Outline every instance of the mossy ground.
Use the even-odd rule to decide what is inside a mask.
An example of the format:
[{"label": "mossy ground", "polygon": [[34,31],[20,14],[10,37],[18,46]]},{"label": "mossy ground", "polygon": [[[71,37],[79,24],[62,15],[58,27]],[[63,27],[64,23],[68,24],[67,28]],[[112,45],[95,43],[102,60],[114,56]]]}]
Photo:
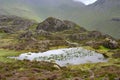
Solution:
[{"label": "mossy ground", "polygon": [[[92,79],[90,79],[92,74],[94,73],[94,79],[95,80],[101,80],[107,78],[109,79],[107,80],[113,80],[120,77],[120,58],[113,58],[111,55],[115,53],[109,52],[111,50],[102,46],[99,47],[99,49],[94,49],[88,46],[84,46],[84,48],[91,50],[94,50],[101,53],[107,55],[109,59],[109,61],[105,63],[90,63],[78,65],[68,65],[68,67],[61,67],[61,69],[60,70],[56,68],[55,68],[53,63],[44,62],[40,62],[32,61],[34,62],[26,61],[21,61],[13,59],[8,58],[6,57],[15,56],[21,55],[19,54],[26,52],[24,51],[17,51],[4,49],[0,49],[0,80],[24,80],[25,77],[28,80],[78,80],[82,78],[82,79],[87,80],[94,80]],[[17,39],[14,38],[18,35],[13,34],[9,35],[5,33],[2,32],[2,34],[0,34],[0,46],[8,45],[18,43]],[[66,48],[69,46],[56,46],[49,48],[52,49]]]},{"label": "mossy ground", "polygon": [[[92,50],[94,50],[101,53],[106,55],[107,57],[108,55],[107,59],[108,57],[108,62],[100,63],[91,63],[76,65],[69,65],[68,68],[70,68],[72,70],[78,70],[87,71],[92,70],[95,76],[97,76],[97,77],[93,79],[97,80],[101,80],[105,78],[106,76],[107,78],[107,80],[115,80],[116,77],[120,78],[120,58],[113,58],[112,55],[113,54],[115,53],[109,52],[110,49],[106,48],[102,46],[99,46],[101,47],[97,50],[94,49],[90,47],[86,46],[84,48]],[[89,79],[90,78],[86,79],[89,80]],[[116,70],[115,68],[116,66]]]},{"label": "mossy ground", "polygon": [[[33,52],[37,51],[41,47],[43,43],[42,44],[38,44],[38,42],[36,42],[36,40],[44,42],[45,40],[49,40],[53,41],[50,46],[45,46],[45,50],[53,49],[66,48],[71,47],[67,44],[65,44],[66,42],[67,41],[71,43],[76,42],[74,43],[80,44],[78,45],[83,44],[88,41],[89,41],[88,39],[82,40],[83,41],[71,39],[68,37],[72,34],[77,33],[87,36],[85,35],[89,34],[89,31],[85,31],[81,28],[80,30],[78,25],[77,27],[76,25],[75,29],[72,29],[59,32],[52,33],[51,35],[47,36],[39,36],[34,35],[32,39],[30,42],[31,37],[24,39],[19,39],[21,34],[26,33],[27,30],[20,30],[15,33],[6,33],[2,30],[0,30],[0,80],[82,80],[115,80],[115,78],[118,78],[118,80],[120,79],[120,58],[113,58],[112,55],[115,52],[111,52],[110,49],[104,48],[106,47],[101,46],[97,49],[94,49],[88,46],[85,46],[84,48],[92,50],[94,50],[105,55],[109,60],[108,62],[104,63],[90,63],[78,65],[69,65],[66,67],[61,67],[58,65],[54,63],[46,62],[42,61],[40,62],[34,61],[30,61],[24,60],[22,61],[8,58],[8,57],[13,56],[17,56],[27,51],[33,51]],[[38,23],[34,23],[31,27],[30,25],[28,30],[29,30],[34,34],[38,25]],[[9,22],[2,23],[2,25],[9,25],[9,26],[14,22],[10,21],[7,21]],[[94,41],[94,38],[89,39],[93,41]],[[59,43],[59,42],[63,42],[64,43]],[[98,39],[98,41],[100,40],[102,39]],[[14,51],[16,50],[20,50],[18,51]],[[81,33],[79,32],[84,31]],[[34,36],[36,36],[35,39]],[[28,47],[27,48],[27,49],[24,48]],[[26,51],[21,51],[24,50]]]},{"label": "mossy ground", "polygon": [[21,51],[22,52],[18,51],[20,52],[12,50],[0,49],[0,62],[11,62],[15,61],[15,60],[7,58],[8,57],[13,56],[17,56],[21,54],[23,52]]},{"label": "mossy ground", "polygon": [[[21,50],[21,52],[10,50],[0,49],[0,65],[1,63],[0,70],[0,79],[3,80],[21,80],[25,78],[28,80],[39,80],[37,79],[44,80],[77,80],[82,79],[87,80],[93,80],[93,79],[91,79],[91,75],[94,74],[94,79],[95,80],[101,80],[107,78],[109,79],[107,80],[113,80],[120,77],[120,58],[116,59],[115,59],[111,57],[108,62],[104,63],[90,63],[78,65],[70,65],[66,67],[61,67],[61,69],[60,70],[53,66],[56,64],[45,62],[40,62],[32,61],[32,62],[24,60],[25,61],[14,60],[16,59],[10,59],[6,57],[13,56],[17,56],[22,53],[23,53]],[[84,47],[88,49],[94,50],[93,48],[89,47]],[[106,53],[108,49],[103,49],[104,50],[102,51]],[[97,50],[97,51],[101,51],[102,49]]]}]

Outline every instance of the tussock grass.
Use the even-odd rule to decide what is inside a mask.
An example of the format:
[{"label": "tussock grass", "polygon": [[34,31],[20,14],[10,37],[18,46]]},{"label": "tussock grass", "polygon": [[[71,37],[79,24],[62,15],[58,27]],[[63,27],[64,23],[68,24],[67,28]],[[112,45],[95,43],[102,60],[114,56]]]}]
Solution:
[{"label": "tussock grass", "polygon": [[0,62],[14,62],[15,60],[7,58],[8,57],[13,56],[17,56],[21,54],[23,52],[20,52],[12,50],[0,49]]}]

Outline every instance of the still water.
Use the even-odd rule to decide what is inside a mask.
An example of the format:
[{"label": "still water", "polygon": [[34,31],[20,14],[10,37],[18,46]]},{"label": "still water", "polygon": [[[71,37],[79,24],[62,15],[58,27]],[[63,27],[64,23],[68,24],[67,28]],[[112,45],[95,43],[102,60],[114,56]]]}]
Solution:
[{"label": "still water", "polygon": [[69,64],[72,65],[80,64],[89,63],[105,62],[107,62],[107,58],[106,60],[103,55],[94,51],[88,50],[81,47],[77,47],[79,48],[68,48],[53,50],[45,51],[47,52],[32,53],[31,52],[25,53],[22,54],[17,57],[9,57],[11,58],[15,58],[19,60],[23,60],[25,59],[29,60],[33,61],[31,60],[42,61],[53,61],[60,65],[61,66],[65,66]]}]

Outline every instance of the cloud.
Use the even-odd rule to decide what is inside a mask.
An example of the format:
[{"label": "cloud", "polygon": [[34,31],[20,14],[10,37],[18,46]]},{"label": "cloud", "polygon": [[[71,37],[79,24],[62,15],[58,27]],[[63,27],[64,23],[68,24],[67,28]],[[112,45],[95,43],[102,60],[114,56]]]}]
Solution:
[{"label": "cloud", "polygon": [[97,1],[98,0],[75,0],[73,1],[78,1],[84,3],[86,5],[92,4],[93,3]]}]

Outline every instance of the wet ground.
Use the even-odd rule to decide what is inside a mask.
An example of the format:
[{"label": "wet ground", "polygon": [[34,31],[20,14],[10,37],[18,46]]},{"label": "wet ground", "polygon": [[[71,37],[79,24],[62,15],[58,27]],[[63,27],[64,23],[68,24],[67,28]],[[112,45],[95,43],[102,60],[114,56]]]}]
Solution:
[{"label": "wet ground", "polygon": [[[53,65],[57,65],[52,63],[46,62],[38,62],[34,61],[32,62],[28,61],[24,60],[26,61],[18,61],[11,63],[4,63],[0,62],[0,80],[95,80],[93,79],[98,80],[119,80],[120,76],[120,67],[114,66],[115,65],[107,66],[100,66],[102,67],[98,66],[101,68],[93,68],[90,70],[71,69],[70,69],[66,67],[60,67],[60,69],[59,69]],[[95,65],[100,65],[98,64],[97,64]]]}]

